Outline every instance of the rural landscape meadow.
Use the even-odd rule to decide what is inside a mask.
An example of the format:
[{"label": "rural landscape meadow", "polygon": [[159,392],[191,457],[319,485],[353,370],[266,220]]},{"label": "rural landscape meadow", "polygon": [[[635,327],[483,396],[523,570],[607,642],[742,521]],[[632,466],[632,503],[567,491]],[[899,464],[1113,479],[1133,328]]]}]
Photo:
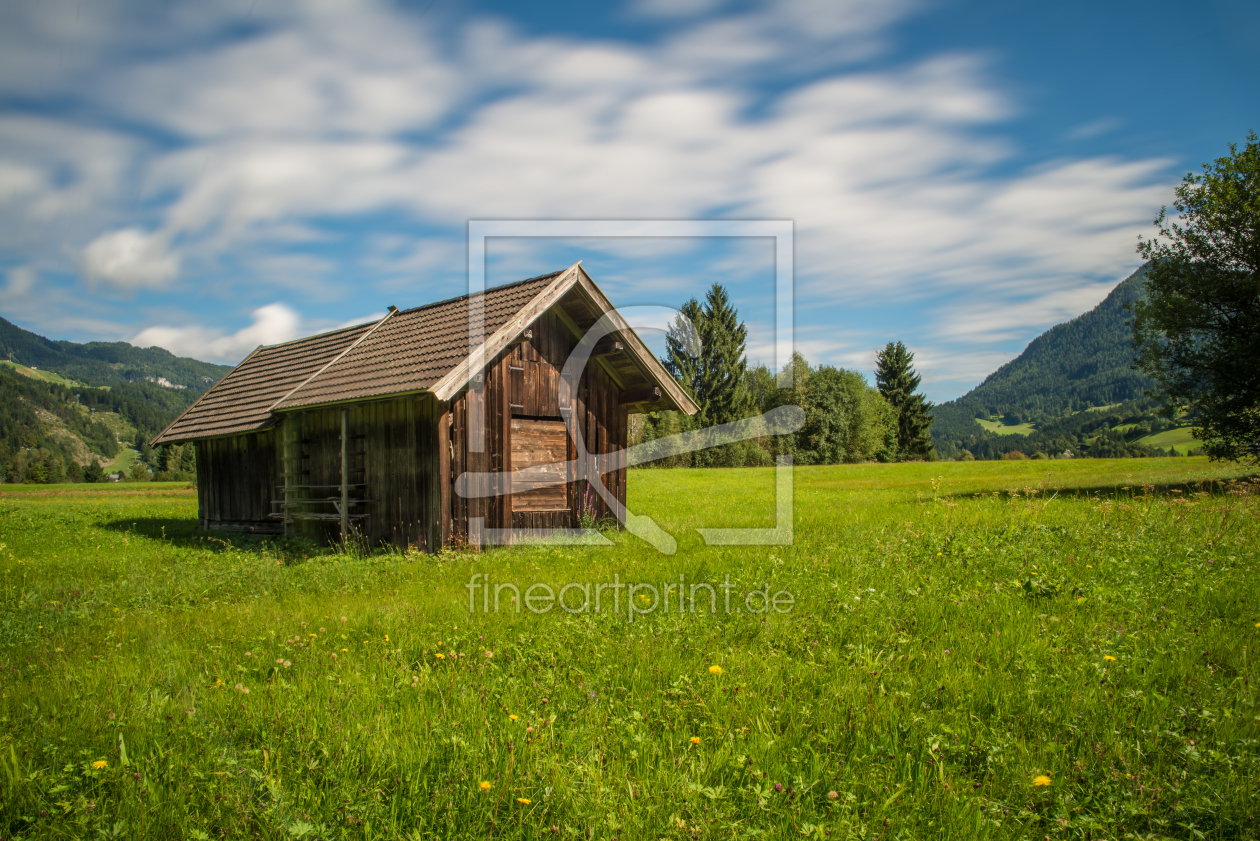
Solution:
[{"label": "rural landscape meadow", "polygon": [[1260,838],[1260,106],[1260,5],[1253,0],[996,3],[983,0],[618,0],[614,2],[43,0],[0,7],[0,841],[1255,841]]},{"label": "rural landscape meadow", "polygon": [[[1245,838],[1260,832],[1255,794],[1260,759],[1255,656],[1260,634],[1260,487],[1244,469],[1197,458],[846,465],[796,469],[794,544],[784,547],[704,547],[693,525],[764,526],[773,522],[773,472],[757,469],[632,471],[629,504],[681,538],[673,558],[612,530],[613,547],[517,547],[510,550],[353,554],[297,540],[197,532],[194,490],[178,483],[0,487],[3,661],[3,833],[6,838],[419,838],[451,836],[525,838]],[[468,581],[474,573],[523,586],[597,580],[710,582],[793,593],[790,612],[587,614],[469,611]]]}]

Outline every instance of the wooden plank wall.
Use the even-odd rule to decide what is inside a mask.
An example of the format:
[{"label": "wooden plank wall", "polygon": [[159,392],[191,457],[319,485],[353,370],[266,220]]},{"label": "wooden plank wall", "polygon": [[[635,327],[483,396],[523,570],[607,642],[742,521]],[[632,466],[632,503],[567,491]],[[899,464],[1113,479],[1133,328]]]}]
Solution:
[{"label": "wooden plank wall", "polygon": [[201,528],[264,533],[277,533],[282,530],[279,521],[268,516],[273,509],[270,503],[273,486],[280,483],[276,432],[270,429],[258,433],[200,440],[196,442],[199,524]]},{"label": "wooden plank wall", "polygon": [[[574,526],[585,478],[613,457],[605,454],[625,447],[628,433],[627,411],[620,404],[620,388],[597,363],[591,361],[581,379],[573,407],[560,406],[559,385],[562,368],[576,341],[553,313],[547,312],[530,327],[534,336],[512,346],[487,366],[485,389],[480,393],[466,389],[452,399],[439,426],[439,438],[450,457],[450,467],[443,484],[444,540],[457,543],[468,541],[468,517],[485,516],[488,527],[524,529],[561,528]],[[466,499],[453,492],[454,483],[464,472],[503,471],[511,465],[512,418],[545,420],[564,417],[570,411],[576,412],[592,462],[589,468],[581,467],[572,475],[566,492],[568,513],[526,511],[514,512],[510,496],[502,495],[484,499]],[[486,400],[488,453],[469,453],[467,428],[469,400]],[[607,464],[610,470],[602,480],[624,506],[626,495],[626,469],[624,463]],[[612,512],[600,501],[598,515],[606,518]],[[572,442],[568,442],[569,460],[577,456]]]},{"label": "wooden plank wall", "polygon": [[[367,512],[367,518],[352,521],[369,546],[388,545],[434,551],[441,545],[439,461],[438,442],[440,406],[431,395],[423,394],[347,405],[349,439],[349,481],[352,485],[367,483],[367,487],[351,487],[350,497],[371,500],[366,506],[351,506],[353,513]],[[297,484],[338,485],[341,477],[341,405],[286,414],[284,423],[297,425],[308,472]],[[339,526],[334,522],[299,520],[295,525],[297,532],[321,539],[338,540]],[[339,497],[339,490],[332,488],[301,492],[299,496]],[[337,509],[329,503],[304,506],[302,510],[334,514]]]},{"label": "wooden plank wall", "polygon": [[[489,496],[463,497],[454,491],[454,484],[463,473],[502,473],[510,464],[511,436],[509,396],[511,377],[509,362],[510,352],[505,352],[488,364],[481,388],[466,388],[451,400],[448,409],[450,468],[448,479],[451,490],[442,496],[449,501],[449,528],[443,527],[443,532],[449,532],[449,542],[465,543],[470,541],[469,523],[471,518],[484,517],[485,528],[506,529],[511,525],[511,500],[507,490],[511,484],[498,478],[492,480],[489,489],[496,492]],[[469,404],[480,401],[483,405],[484,442],[482,451],[471,451],[469,444]]]},{"label": "wooden plank wall", "polygon": [[[627,470],[624,460],[616,451],[625,449],[628,438],[628,413],[620,404],[621,391],[602,368],[589,363],[581,380],[574,408],[580,423],[588,458],[585,464],[579,464],[579,472],[571,486],[570,499],[574,518],[579,517],[584,480],[602,475],[602,483],[624,507],[626,500],[626,486]],[[597,496],[597,517],[613,516],[605,502]],[[577,455],[574,443],[570,440],[570,458],[575,459]]]}]

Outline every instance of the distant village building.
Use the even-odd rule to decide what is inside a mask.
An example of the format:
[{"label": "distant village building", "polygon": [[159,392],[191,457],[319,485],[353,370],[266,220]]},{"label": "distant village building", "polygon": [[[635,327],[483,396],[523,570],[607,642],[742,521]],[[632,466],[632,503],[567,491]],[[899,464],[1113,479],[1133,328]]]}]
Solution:
[{"label": "distant village building", "polygon": [[[579,265],[567,270],[412,309],[391,311],[381,320],[278,345],[259,347],[153,440],[151,445],[195,443],[200,527],[261,533],[296,533],[325,538],[359,535],[371,545],[415,546],[430,551],[454,542],[482,543],[486,528],[508,536],[575,526],[583,506],[594,497],[596,516],[609,516],[609,507],[585,489],[597,481],[624,507],[627,468],[617,455],[628,445],[628,414],[672,409],[694,414],[698,409]],[[606,313],[613,332],[587,341],[593,351],[574,392],[565,400],[560,375],[571,353]],[[487,494],[460,495],[460,476],[486,476]],[[470,322],[481,311],[483,341],[470,351]]]}]

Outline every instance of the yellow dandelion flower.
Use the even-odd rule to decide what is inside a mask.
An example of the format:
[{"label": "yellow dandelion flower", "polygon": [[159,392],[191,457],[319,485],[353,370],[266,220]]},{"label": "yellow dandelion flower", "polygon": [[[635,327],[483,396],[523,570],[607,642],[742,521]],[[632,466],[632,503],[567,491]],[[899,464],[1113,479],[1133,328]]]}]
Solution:
[{"label": "yellow dandelion flower", "polygon": [[314,638],[317,636],[315,633],[311,633],[310,632],[309,637]]},{"label": "yellow dandelion flower", "polygon": [[340,650],[344,653],[348,653],[348,648],[343,648]]},{"label": "yellow dandelion flower", "polygon": [[701,739],[697,736],[690,737],[690,744],[696,745],[700,744]]},{"label": "yellow dandelion flower", "polygon": [[709,667],[709,673],[715,675],[720,675],[724,672],[721,666],[716,664]]},{"label": "yellow dandelion flower", "polygon": [[446,659],[444,654],[443,654],[439,652],[435,654],[436,658],[439,659]]},{"label": "yellow dandelion flower", "polygon": [[510,720],[514,721],[518,720],[518,716],[514,714],[510,714],[509,717]]},{"label": "yellow dandelion flower", "polygon": [[1109,655],[1105,655],[1104,658],[1105,661],[1113,661],[1113,662],[1117,660],[1118,659],[1113,656]]},{"label": "yellow dandelion flower", "polygon": [[1044,775],[1039,775],[1033,779],[1033,786],[1050,786],[1052,782],[1051,777]]},{"label": "yellow dandelion flower", "polygon": [[483,791],[488,791],[491,787],[491,783],[487,781],[481,781],[478,785],[479,789]]},{"label": "yellow dandelion flower", "polygon": [[529,799],[521,797],[517,797],[516,801],[524,805],[530,805],[532,801]]},{"label": "yellow dandelion flower", "polygon": [[1087,569],[1093,569],[1093,565],[1087,565]]},{"label": "yellow dandelion flower", "polygon": [[108,767],[107,761],[103,760],[97,760],[92,763],[92,768],[99,770],[104,769]]}]

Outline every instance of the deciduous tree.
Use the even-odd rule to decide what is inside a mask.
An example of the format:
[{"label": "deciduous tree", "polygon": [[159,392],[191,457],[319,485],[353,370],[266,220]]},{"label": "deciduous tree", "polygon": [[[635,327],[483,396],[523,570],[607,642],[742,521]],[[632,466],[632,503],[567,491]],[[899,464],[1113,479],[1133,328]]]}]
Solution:
[{"label": "deciduous tree", "polygon": [[1151,262],[1146,281],[1147,299],[1131,303],[1137,366],[1156,380],[1155,395],[1163,399],[1168,411],[1188,410],[1197,427],[1194,432],[1211,458],[1260,462],[1260,185],[1260,141],[1253,130],[1242,149],[1230,143],[1230,154],[1204,166],[1202,174],[1189,173],[1175,191],[1177,216],[1170,220],[1164,208],[1155,221],[1157,237],[1139,242],[1138,252]]}]

